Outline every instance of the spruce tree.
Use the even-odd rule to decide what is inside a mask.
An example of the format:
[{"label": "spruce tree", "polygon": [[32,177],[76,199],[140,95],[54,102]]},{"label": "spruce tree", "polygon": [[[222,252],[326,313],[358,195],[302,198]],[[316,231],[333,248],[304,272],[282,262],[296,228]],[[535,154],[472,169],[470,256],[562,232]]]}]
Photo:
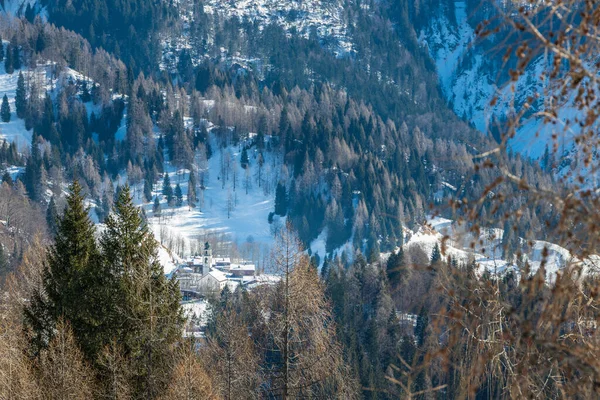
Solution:
[{"label": "spruce tree", "polygon": [[436,243],[433,249],[431,257],[431,265],[434,265],[441,261],[441,254],[440,249],[438,243]]},{"label": "spruce tree", "polygon": [[241,166],[244,170],[245,169],[249,166],[249,160],[247,150],[244,146],[244,149],[242,150],[241,159]]},{"label": "spruce tree", "polygon": [[26,113],[27,105],[26,93],[25,82],[22,72],[19,72],[19,76],[18,76],[16,93],[15,100],[15,105],[17,116],[21,119],[25,117]]},{"label": "spruce tree", "polygon": [[171,186],[170,179],[168,173],[165,173],[164,179],[163,182],[162,194],[166,197],[168,203],[171,204],[171,203],[173,199],[173,190]]},{"label": "spruce tree", "polygon": [[132,383],[139,398],[154,398],[165,388],[169,378],[168,371],[173,358],[174,344],[180,341],[183,321],[180,303],[179,289],[176,281],[167,279],[159,262],[157,252],[157,243],[152,233],[144,223],[140,213],[134,204],[129,187],[125,186],[121,191],[111,214],[105,221],[106,227],[100,240],[103,264],[110,266],[112,275],[118,278],[119,282],[114,301],[119,305],[114,327],[120,339],[125,353],[131,355],[131,365]]},{"label": "spruce tree", "polygon": [[95,278],[98,272],[99,253],[95,239],[95,227],[88,215],[88,210],[84,205],[84,198],[81,187],[76,180],[71,186],[63,216],[58,221],[54,244],[49,249],[43,272],[43,291],[34,293],[32,300],[25,310],[26,323],[31,332],[32,353],[38,354],[40,350],[46,347],[54,335],[57,322],[62,318],[71,324],[74,334],[83,352],[90,358],[98,349],[96,338],[96,331],[101,323],[96,313],[104,305],[95,303],[96,290],[102,290],[102,282],[97,286]]},{"label": "spruce tree", "polygon": [[2,105],[0,107],[0,117],[2,121],[6,123],[10,122],[11,116],[11,111],[10,106],[8,102],[8,98],[6,94],[3,97],[2,101]]},{"label": "spruce tree", "polygon": [[285,184],[279,182],[276,189],[275,206],[275,214],[282,216],[285,216],[287,212],[287,193],[286,189]]},{"label": "spruce tree", "polygon": [[144,197],[145,201],[151,201],[152,199],[152,183],[147,179],[145,179],[144,182]]},{"label": "spruce tree", "polygon": [[175,194],[176,202],[177,207],[181,207],[183,204],[183,196],[181,188],[179,184],[179,182],[176,186],[175,190]]},{"label": "spruce tree", "polygon": [[20,56],[20,51],[18,46],[14,46],[13,49],[13,61],[12,59],[13,69],[15,70],[19,70],[21,67],[22,66]]},{"label": "spruce tree", "polygon": [[14,72],[13,59],[13,52],[11,44],[8,44],[7,48],[6,49],[6,54],[4,58],[5,71],[7,74],[11,74]]}]

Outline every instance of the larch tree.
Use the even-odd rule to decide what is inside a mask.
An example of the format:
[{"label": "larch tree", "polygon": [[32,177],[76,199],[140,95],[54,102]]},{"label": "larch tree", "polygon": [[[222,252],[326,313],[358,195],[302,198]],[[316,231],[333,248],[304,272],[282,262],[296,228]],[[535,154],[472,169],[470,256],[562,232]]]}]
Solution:
[{"label": "larch tree", "polygon": [[248,328],[243,322],[241,317],[228,302],[224,309],[216,316],[214,334],[210,336],[201,354],[202,358],[208,369],[214,373],[214,382],[215,388],[223,399],[229,400],[238,399],[260,399],[260,393],[259,389],[261,384],[260,361],[255,345],[248,333]]},{"label": "larch tree", "polygon": [[265,373],[269,379],[268,391],[269,395],[284,399],[303,397],[314,398],[338,398],[348,399],[357,398],[357,385],[351,372],[345,365],[340,344],[336,340],[335,327],[330,310],[330,305],[325,296],[323,286],[315,269],[311,267],[307,256],[302,252],[299,240],[289,224],[279,234],[273,253],[273,263],[283,279],[271,291],[267,342],[269,347],[266,358]]},{"label": "larch tree", "polygon": [[39,380],[43,399],[57,399],[86,400],[92,398],[95,390],[95,383],[92,371],[84,359],[84,355],[78,347],[70,325],[61,319],[57,322],[55,334],[47,349],[42,352],[39,363]]},{"label": "larch tree", "polygon": [[213,387],[211,378],[199,360],[195,350],[195,342],[186,340],[181,344],[180,348],[177,352],[177,363],[174,368],[173,376],[166,391],[160,398],[162,400],[217,400],[221,398]]}]

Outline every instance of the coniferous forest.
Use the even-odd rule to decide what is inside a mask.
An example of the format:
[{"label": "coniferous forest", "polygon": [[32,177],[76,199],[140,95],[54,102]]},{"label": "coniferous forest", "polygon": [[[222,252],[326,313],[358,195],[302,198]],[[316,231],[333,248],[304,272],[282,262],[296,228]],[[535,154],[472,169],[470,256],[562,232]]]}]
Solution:
[{"label": "coniferous forest", "polygon": [[[596,173],[597,97],[598,4],[576,0],[506,4],[498,1],[408,0],[269,1],[159,0],[0,0],[0,399],[448,399],[597,398],[600,379],[597,286],[598,237]],[[217,289],[201,295],[182,286],[187,276],[218,279]],[[252,278],[216,266],[226,261],[253,265]],[[479,72],[497,77],[495,88],[464,84],[476,80]],[[209,248],[215,263],[191,272]],[[189,306],[202,304],[202,313],[190,316]],[[487,115],[477,108],[485,94]],[[485,132],[475,115],[486,115]]]}]

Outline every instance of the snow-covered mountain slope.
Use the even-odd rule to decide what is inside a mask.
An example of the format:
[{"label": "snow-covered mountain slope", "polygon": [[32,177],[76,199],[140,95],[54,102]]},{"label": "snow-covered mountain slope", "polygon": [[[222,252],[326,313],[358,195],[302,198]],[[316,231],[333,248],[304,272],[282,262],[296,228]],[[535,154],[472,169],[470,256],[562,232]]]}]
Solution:
[{"label": "snow-covered mountain slope", "polygon": [[[416,248],[422,250],[430,258],[436,244],[442,249],[445,257],[451,257],[459,263],[466,264],[475,262],[481,275],[485,270],[491,274],[503,274],[508,271],[519,273],[520,267],[513,262],[507,262],[503,257],[502,237],[504,233],[502,229],[491,229],[483,230],[478,238],[469,233],[465,232],[463,227],[457,225],[454,221],[439,217],[430,219],[426,225],[419,227],[414,231],[406,230],[404,250],[405,254],[411,254],[411,249]],[[523,258],[522,263],[528,263],[532,273],[536,272],[544,262],[546,273],[546,279],[551,283],[558,272],[576,265],[582,265],[584,274],[597,274],[600,270],[600,256],[593,256],[583,262],[574,257],[568,250],[555,244],[540,240],[535,240],[529,247],[524,239],[520,239],[520,243],[523,248]],[[445,237],[450,239],[444,241]],[[474,248],[470,247],[475,243]]]},{"label": "snow-covered mountain slope", "polygon": [[[514,83],[509,83],[500,61],[506,49],[504,43],[494,43],[495,37],[487,39],[493,43],[486,51],[477,43],[472,17],[464,1],[455,1],[455,24],[448,17],[449,10],[441,10],[438,15],[431,19],[429,26],[420,33],[420,41],[427,46],[431,56],[435,61],[443,93],[457,115],[469,121],[484,134],[489,134],[495,129],[497,124],[507,120],[513,109],[520,110],[527,101],[532,107],[514,138],[508,143],[514,151],[536,159],[542,157],[547,146],[552,149],[552,134],[559,133],[562,138],[560,154],[571,152],[570,134],[565,135],[560,127],[544,125],[539,118],[530,116],[537,112],[542,111],[547,82],[541,76],[549,62],[541,56],[530,64],[524,74]],[[567,106],[563,115],[559,116],[562,121],[573,117],[574,109]],[[495,104],[491,105],[492,98],[496,98]],[[542,95],[536,99],[536,94]]]},{"label": "snow-covered mountain slope", "polygon": [[[195,207],[190,207],[188,203],[188,186],[190,170],[177,168],[167,161],[164,166],[173,187],[179,184],[183,195],[183,204],[179,206],[170,206],[162,193],[162,180],[153,186],[153,198],[158,198],[160,203],[160,211],[154,212],[154,201],[146,202],[142,201],[143,183],[133,185],[137,203],[143,207],[150,226],[159,242],[174,253],[184,256],[192,255],[206,240],[216,240],[227,247],[222,249],[222,256],[229,256],[233,245],[241,252],[246,251],[252,254],[243,255],[260,265],[263,256],[267,255],[273,242],[273,230],[282,220],[269,224],[268,218],[274,207],[274,189],[273,182],[279,174],[281,163],[272,153],[264,152],[264,163],[261,168],[258,164],[258,153],[253,146],[249,152],[250,165],[247,171],[241,168],[241,148],[244,144],[219,148],[215,135],[211,134],[211,147],[217,150],[208,161],[205,168],[200,170],[204,177],[204,190],[197,189],[198,200]],[[224,158],[231,167],[227,178],[222,175]],[[259,167],[261,184],[259,185]]]},{"label": "snow-covered mountain slope", "polygon": [[261,31],[266,25],[274,23],[279,25],[288,31],[294,30],[306,37],[310,35],[312,29],[321,38],[327,37],[335,39],[339,42],[337,52],[343,54],[352,51],[352,45],[348,37],[348,27],[344,17],[344,6],[342,1],[336,0],[332,1],[316,0],[292,0],[288,1],[272,0],[248,0],[236,1],[208,0],[204,8],[205,13],[213,15],[217,14],[224,17],[237,17],[240,21],[245,19],[258,24]]},{"label": "snow-covered mountain slope", "polygon": [[47,19],[47,13],[45,7],[42,7],[38,0],[0,0],[0,14],[4,14],[12,17],[19,16],[17,17],[25,16],[28,7],[30,8],[33,15],[40,15],[43,19]]}]

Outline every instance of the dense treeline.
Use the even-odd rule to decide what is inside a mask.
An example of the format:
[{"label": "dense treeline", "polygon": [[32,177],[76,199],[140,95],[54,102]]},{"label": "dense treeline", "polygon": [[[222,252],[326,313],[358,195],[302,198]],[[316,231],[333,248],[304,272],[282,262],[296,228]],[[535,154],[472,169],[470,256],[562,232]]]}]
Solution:
[{"label": "dense treeline", "polygon": [[[214,155],[222,159],[224,181],[232,178],[225,155],[212,149],[208,135],[213,135],[221,146],[243,143],[249,163],[256,164],[269,152],[285,164],[254,179],[268,193],[276,192],[276,214],[289,216],[304,244],[315,238],[326,227],[328,252],[352,239],[355,248],[375,257],[380,250],[389,250],[402,243],[402,227],[424,222],[429,204],[443,202],[454,196],[477,198],[496,177],[485,170],[474,171],[471,156],[488,146],[487,141],[456,118],[447,117],[445,106],[435,107],[438,95],[427,90],[409,102],[420,106],[403,108],[399,96],[396,84],[389,88],[396,94],[387,93],[380,83],[372,82],[378,90],[341,89],[332,84],[301,80],[290,84],[285,75],[305,76],[280,64],[272,77],[263,79],[248,69],[207,59],[197,66],[183,56],[173,75],[137,74],[101,50],[93,51],[81,37],[50,25],[16,20],[2,27],[1,35],[11,38],[9,46],[17,50],[23,65],[33,66],[48,58],[55,63],[44,69],[51,75],[44,79],[24,68],[14,70],[19,74],[15,112],[32,131],[32,147],[24,173],[19,177],[33,201],[48,205],[47,188],[60,198],[60,183],[77,178],[97,204],[97,215],[103,220],[114,202],[115,180],[125,172],[131,185],[143,184],[145,202],[153,202],[151,188],[163,178],[165,156],[174,166],[195,170],[194,188],[187,203],[202,207],[203,175],[199,167]],[[544,229],[539,219],[553,220],[550,206],[541,206],[521,218],[517,237],[533,238]],[[553,184],[539,169],[515,156],[512,169],[546,189]],[[312,66],[327,64],[327,52],[301,38],[288,38],[281,30],[272,37],[322,55],[316,58],[308,56]],[[527,200],[507,185],[505,194],[512,200],[497,211],[484,203],[484,219],[522,206]],[[382,113],[381,101],[401,107]],[[348,73],[361,75],[363,69],[357,64]],[[83,76],[70,74],[66,66],[82,72]],[[183,205],[182,199],[168,202],[172,206]],[[258,133],[248,142],[250,132]],[[410,64],[419,71],[426,69]],[[209,123],[217,125],[208,131]]]},{"label": "dense treeline", "polygon": [[183,325],[179,289],[175,280],[166,278],[157,257],[157,242],[143,221],[140,211],[133,204],[129,187],[122,188],[98,241],[77,181],[71,186],[63,216],[58,219],[54,243],[46,250],[39,241],[29,247],[20,271],[8,277],[0,313],[5,322],[0,329],[0,377],[0,395],[10,398],[111,398],[178,399],[183,391],[188,393],[187,398],[270,398],[309,397],[351,399],[357,397],[357,385],[352,370],[346,366],[322,283],[290,228],[282,230],[273,258],[281,273],[281,282],[258,288],[251,293],[241,290],[229,294],[226,289],[212,307],[209,338],[202,343],[200,354],[193,353],[194,342],[181,337]]}]

